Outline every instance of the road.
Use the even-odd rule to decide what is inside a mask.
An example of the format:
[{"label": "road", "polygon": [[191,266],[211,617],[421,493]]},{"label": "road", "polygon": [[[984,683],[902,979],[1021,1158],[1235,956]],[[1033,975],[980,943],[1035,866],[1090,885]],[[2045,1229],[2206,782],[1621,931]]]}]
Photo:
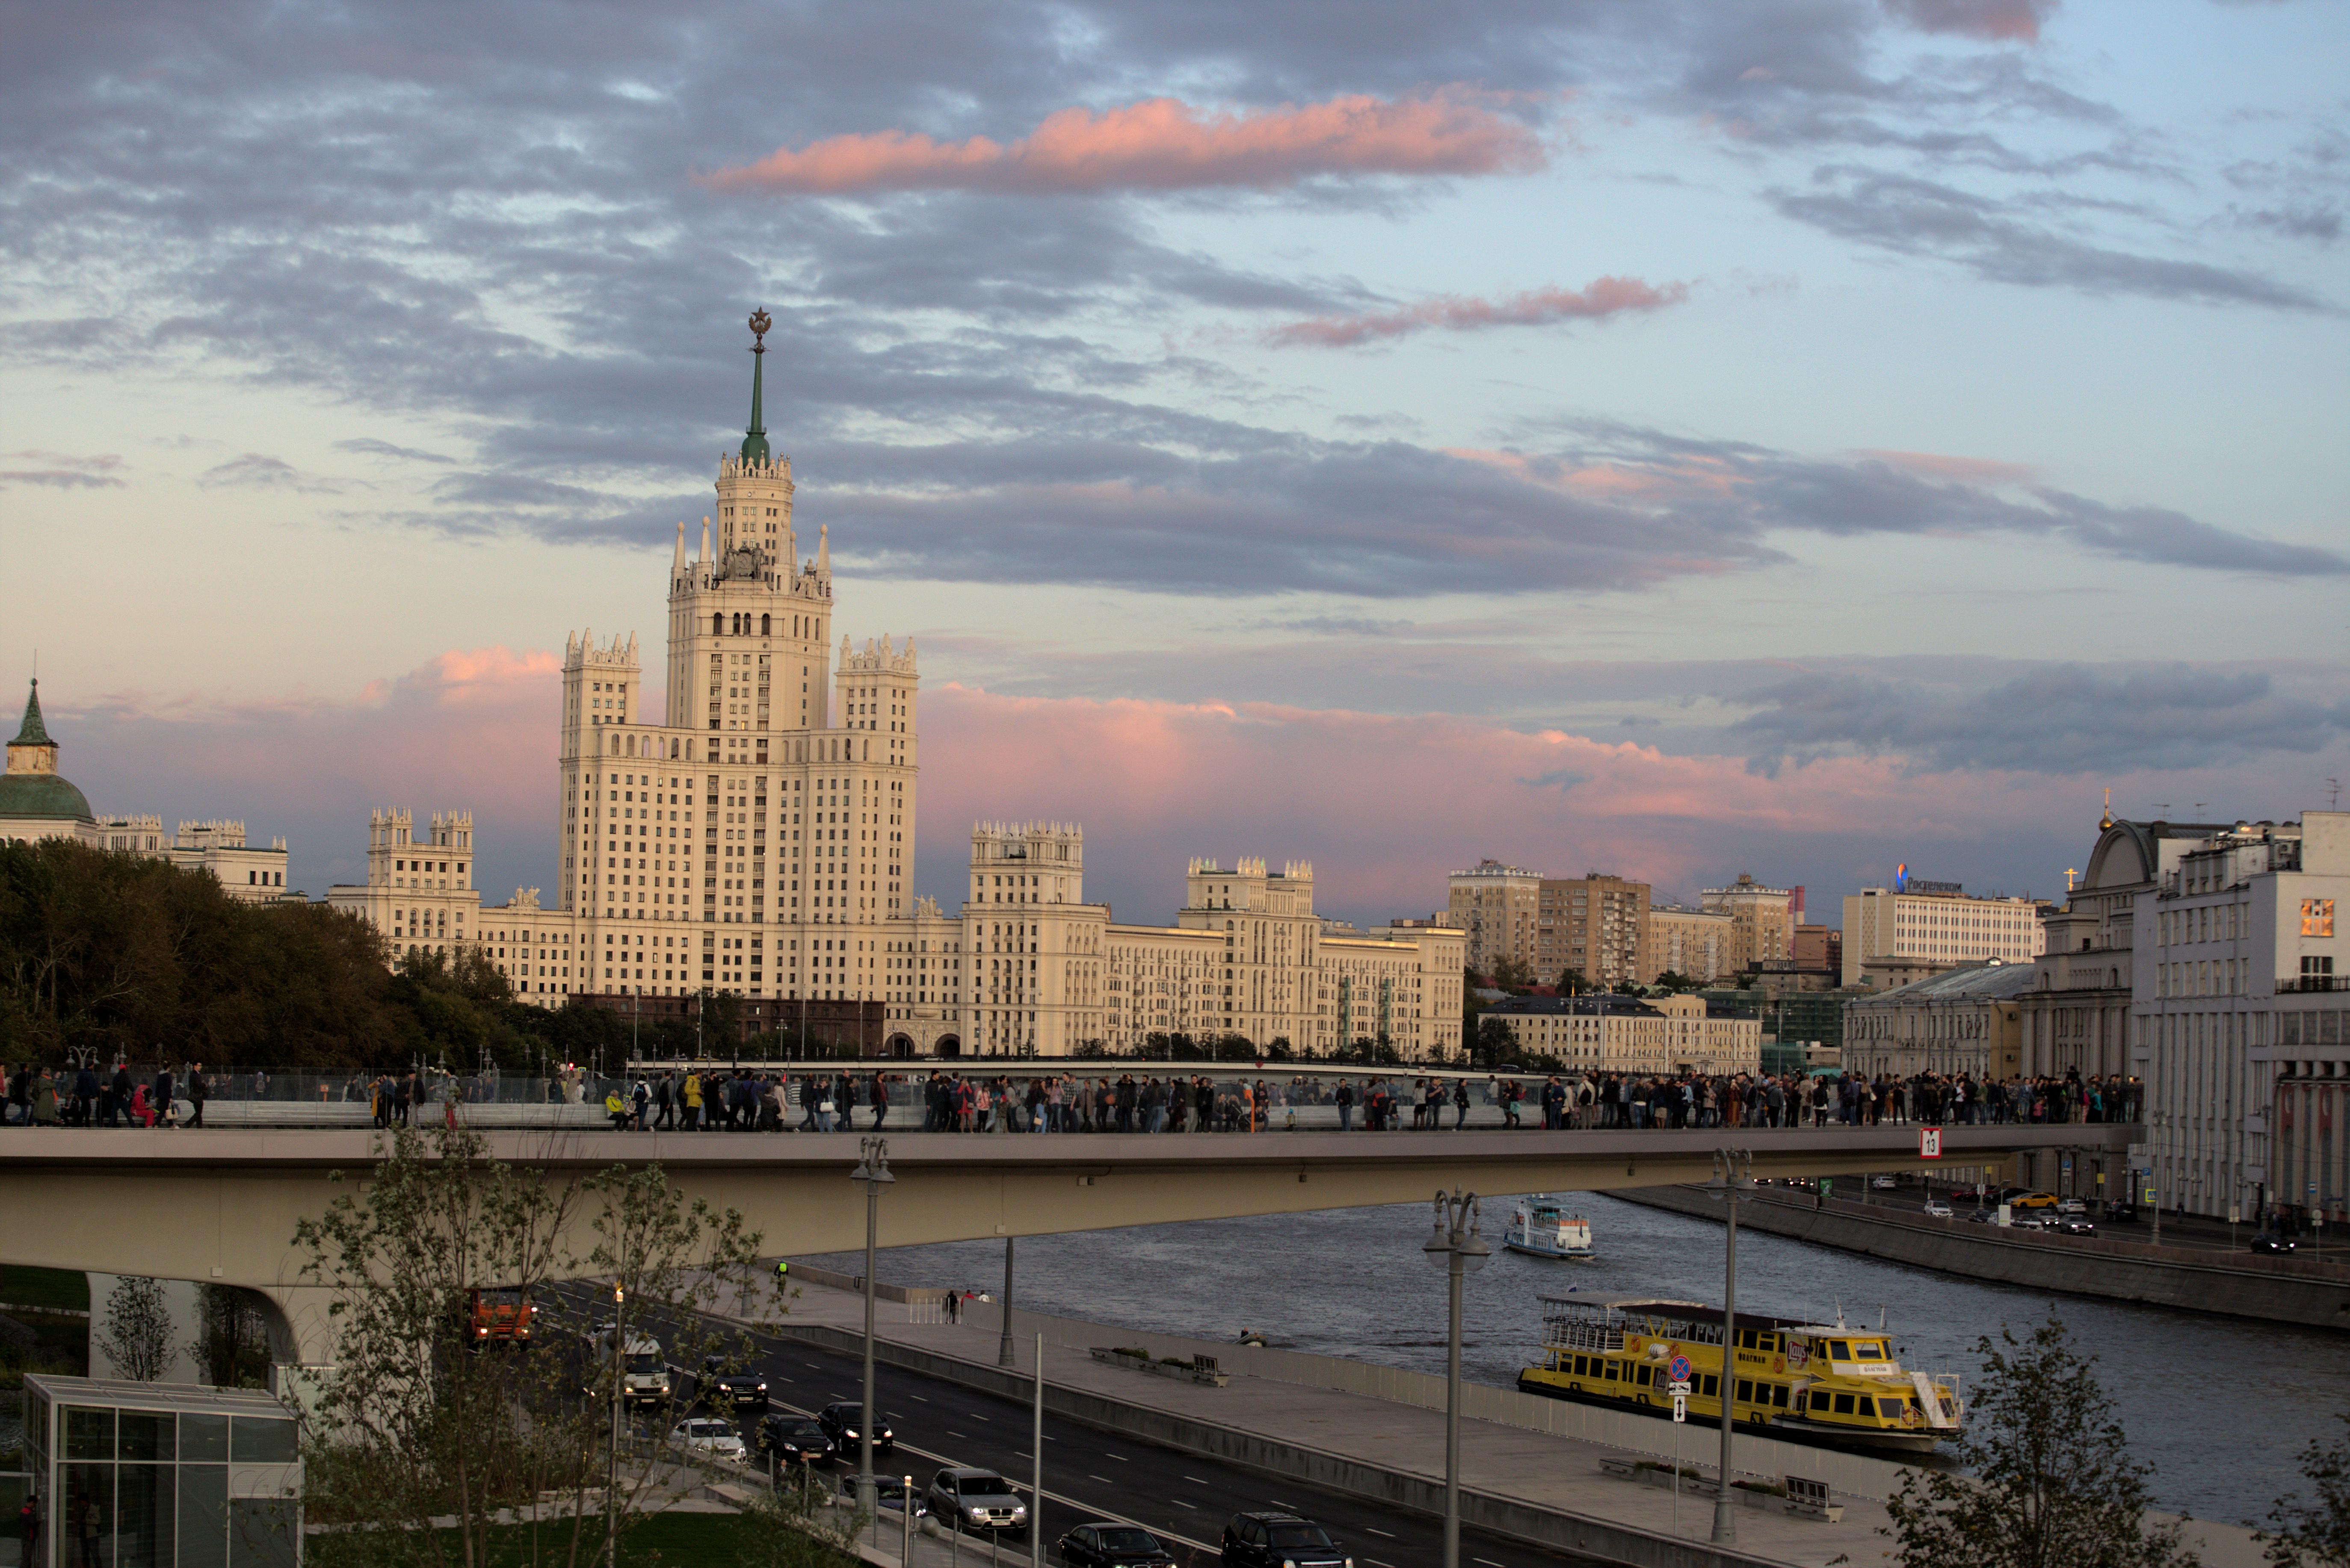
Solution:
[{"label": "road", "polygon": [[[1319,1521],[1357,1561],[1372,1568],[1419,1568],[1441,1562],[1440,1522],[1079,1426],[1047,1412],[1045,1425],[1047,1544],[1075,1524],[1108,1518],[1141,1524],[1176,1548],[1191,1546],[1213,1562],[1223,1522],[1235,1511],[1271,1509],[1291,1511]],[[983,1466],[997,1469],[1025,1491],[1031,1470],[1029,1407],[899,1368],[877,1366],[877,1403],[899,1440],[894,1459],[877,1456],[877,1469],[912,1477],[920,1489],[941,1465]],[[831,1401],[861,1397],[859,1362],[788,1339],[753,1334],[755,1368],[766,1376],[774,1407],[810,1413]],[[1461,1562],[1488,1568],[1534,1568],[1580,1561],[1463,1530]],[[834,1477],[854,1472],[854,1457],[833,1467]],[[744,1433],[748,1442],[759,1412],[752,1412]]]}]

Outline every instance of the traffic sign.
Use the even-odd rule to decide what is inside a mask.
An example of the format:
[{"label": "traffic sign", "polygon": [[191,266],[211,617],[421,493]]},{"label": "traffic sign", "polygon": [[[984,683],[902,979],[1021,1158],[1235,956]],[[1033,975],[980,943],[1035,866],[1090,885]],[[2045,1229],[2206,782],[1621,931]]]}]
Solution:
[{"label": "traffic sign", "polygon": [[1919,1158],[1939,1159],[1941,1156],[1941,1142],[1942,1129],[1937,1126],[1919,1128]]},{"label": "traffic sign", "polygon": [[2149,1187],[2145,1189],[2144,1199],[2148,1205],[2157,1202],[2157,1189]]},{"label": "traffic sign", "polygon": [[1678,1393],[1673,1396],[1672,1420],[1676,1423],[1685,1423],[1687,1412],[1687,1395]]},{"label": "traffic sign", "polygon": [[1690,1378],[1691,1364],[1686,1355],[1676,1355],[1669,1364],[1669,1377],[1674,1385],[1686,1385]]}]

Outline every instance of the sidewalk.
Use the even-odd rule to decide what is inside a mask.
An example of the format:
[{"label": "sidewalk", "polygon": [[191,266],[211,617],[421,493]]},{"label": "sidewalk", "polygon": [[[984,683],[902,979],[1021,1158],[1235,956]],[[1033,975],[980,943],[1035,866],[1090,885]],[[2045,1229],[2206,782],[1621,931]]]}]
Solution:
[{"label": "sidewalk", "polygon": [[[1440,1488],[1443,1472],[1443,1413],[1358,1395],[1235,1374],[1222,1389],[1155,1377],[1094,1361],[1083,1349],[1048,1341],[1045,1351],[1047,1385],[1301,1446],[1337,1460],[1331,1471],[1397,1470]],[[1712,1504],[1684,1488],[1676,1533],[1669,1491],[1606,1473],[1601,1461],[1627,1457],[1597,1445],[1481,1421],[1462,1423],[1463,1488],[1517,1507],[1583,1518],[1655,1537],[1669,1553],[1674,1537],[1703,1551],[1711,1532]],[[1881,1503],[1842,1498],[1846,1512],[1836,1525],[1745,1505],[1739,1510],[1737,1554],[1778,1564],[1823,1568],[1840,1557],[1851,1563],[1876,1558],[1887,1543],[1876,1532],[1887,1521]],[[879,1307],[878,1334],[884,1341],[993,1370],[1000,1341],[994,1327],[907,1321],[920,1308],[885,1303]],[[862,1334],[862,1299],[845,1292],[804,1285],[785,1323]],[[1710,1470],[1718,1447],[1718,1428],[1688,1426],[1686,1468]],[[1016,1308],[1013,1319],[1021,1375],[1033,1376],[1033,1338]],[[1102,1344],[1129,1343],[1136,1335],[1104,1327]]]}]

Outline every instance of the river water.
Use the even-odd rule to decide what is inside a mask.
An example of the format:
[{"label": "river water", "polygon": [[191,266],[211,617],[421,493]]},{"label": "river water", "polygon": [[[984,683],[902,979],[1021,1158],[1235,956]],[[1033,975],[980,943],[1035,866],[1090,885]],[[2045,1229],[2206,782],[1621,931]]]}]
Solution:
[{"label": "river water", "polygon": [[[2274,1496],[2298,1483],[2297,1454],[2312,1438],[2337,1434],[2336,1415],[2350,1413],[2350,1335],[2043,1293],[1944,1275],[1742,1229],[1739,1303],[1747,1311],[1876,1324],[1883,1314],[1906,1367],[1974,1376],[1978,1338],[2011,1329],[2022,1339],[2054,1312],[2089,1352],[2136,1454],[2155,1468],[2150,1483],[2161,1508],[2237,1522],[2260,1523]],[[1252,1328],[1274,1345],[1442,1375],[1446,1306],[1443,1273],[1421,1259],[1430,1210],[1417,1204],[1218,1220],[1024,1239],[1018,1244],[1015,1307],[1161,1332],[1229,1340]],[[1592,1220],[1598,1260],[1577,1264],[1533,1259],[1499,1249],[1507,1207],[1486,1214],[1494,1257],[1464,1288],[1464,1376],[1507,1387],[1541,1344],[1541,1293],[1633,1293],[1718,1303],[1723,1277],[1721,1226],[1592,1194],[1568,1200]],[[878,1273],[895,1283],[1001,1292],[1002,1242],[972,1241],[886,1250]],[[852,1272],[862,1271],[861,1252],[816,1261]]]}]

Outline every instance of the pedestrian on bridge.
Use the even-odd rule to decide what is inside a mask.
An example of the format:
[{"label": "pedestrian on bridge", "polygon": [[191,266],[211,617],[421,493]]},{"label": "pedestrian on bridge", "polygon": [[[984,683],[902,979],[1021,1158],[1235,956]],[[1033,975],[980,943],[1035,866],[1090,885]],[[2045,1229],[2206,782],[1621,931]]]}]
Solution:
[{"label": "pedestrian on bridge", "polygon": [[202,1127],[204,1106],[209,1096],[209,1085],[204,1078],[202,1062],[191,1063],[187,1088],[187,1096],[191,1103],[192,1113],[186,1125],[190,1128]]}]

